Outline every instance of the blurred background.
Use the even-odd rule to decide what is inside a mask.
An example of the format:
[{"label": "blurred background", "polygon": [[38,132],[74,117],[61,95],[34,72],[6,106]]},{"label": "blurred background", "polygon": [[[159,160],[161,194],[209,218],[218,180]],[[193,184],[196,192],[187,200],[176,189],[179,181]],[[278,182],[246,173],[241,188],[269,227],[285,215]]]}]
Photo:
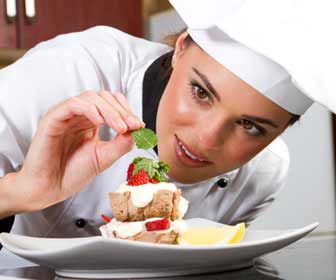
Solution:
[{"label": "blurred background", "polygon": [[[166,35],[178,31],[184,27],[184,23],[171,8],[167,0],[56,0],[0,0],[0,68],[10,64],[24,54],[26,50],[32,47],[39,42],[49,39],[59,34],[78,31],[97,25],[107,25],[115,27],[134,35],[156,41],[160,41]],[[335,117],[319,105],[313,105],[297,124],[287,130],[283,137],[289,147],[291,156],[291,166],[288,182],[276,201],[251,227],[266,229],[283,229],[300,227],[316,221],[321,224],[313,234],[318,235],[328,234],[336,231],[336,210],[335,203],[336,199],[335,184]],[[13,218],[8,218],[0,230],[8,230]]]}]

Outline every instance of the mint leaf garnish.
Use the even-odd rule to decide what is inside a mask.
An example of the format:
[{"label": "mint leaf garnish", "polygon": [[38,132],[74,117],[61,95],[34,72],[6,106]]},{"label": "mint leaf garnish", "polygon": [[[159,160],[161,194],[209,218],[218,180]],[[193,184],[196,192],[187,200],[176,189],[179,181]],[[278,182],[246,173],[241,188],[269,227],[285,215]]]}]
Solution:
[{"label": "mint leaf garnish", "polygon": [[[168,182],[168,178],[167,174],[169,170],[169,166],[164,162],[142,157],[138,157],[133,160],[134,168],[132,174],[133,177],[136,174],[141,170],[146,171],[149,177],[154,179],[159,182]],[[157,137],[155,133],[151,130],[147,128],[141,128],[131,133],[132,137],[136,144],[137,148],[142,149],[151,149],[157,145]]]},{"label": "mint leaf garnish", "polygon": [[169,165],[163,162],[147,158],[137,157],[139,158],[135,158],[133,162],[135,165],[132,175],[138,174],[137,173],[141,170],[145,170],[149,176],[150,178],[154,178],[155,179],[159,182],[168,182],[168,178],[166,173],[169,171]]},{"label": "mint leaf garnish", "polygon": [[135,167],[133,171],[133,175],[137,173],[138,171],[142,169],[145,170],[148,174],[151,179],[154,175],[154,170],[155,170],[153,166],[153,160],[145,158],[142,158],[141,160],[136,163],[135,162]]},{"label": "mint leaf garnish", "polygon": [[157,137],[155,133],[151,129],[145,128],[141,128],[137,130],[132,132],[131,133],[132,137],[136,144],[137,148],[142,149],[150,149],[156,146],[157,144]]}]

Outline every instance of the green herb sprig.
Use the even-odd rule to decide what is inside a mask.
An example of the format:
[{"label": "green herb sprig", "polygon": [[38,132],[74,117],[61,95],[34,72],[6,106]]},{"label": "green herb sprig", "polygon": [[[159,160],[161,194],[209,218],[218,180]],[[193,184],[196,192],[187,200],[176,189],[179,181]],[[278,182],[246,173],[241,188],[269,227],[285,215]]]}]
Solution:
[{"label": "green herb sprig", "polygon": [[147,172],[149,177],[155,179],[159,182],[168,182],[167,174],[169,170],[169,168],[168,164],[164,163],[164,162],[151,159],[142,157],[138,157],[133,160],[133,162],[135,166],[132,175],[134,175],[139,172],[138,171],[142,169],[146,171]]},{"label": "green herb sprig", "polygon": [[[133,160],[134,168],[132,175],[137,174],[139,170],[143,169],[147,172],[150,178],[153,178],[159,182],[168,182],[167,174],[169,170],[169,165],[164,162],[142,157],[138,157]],[[132,137],[138,149],[149,149],[154,148],[157,144],[157,136],[153,130],[146,128],[141,128],[137,130],[132,132],[131,133]]]},{"label": "green herb sprig", "polygon": [[131,133],[132,137],[138,149],[150,149],[156,146],[157,144],[157,137],[155,133],[155,132],[150,129],[146,128],[141,128],[132,132]]}]

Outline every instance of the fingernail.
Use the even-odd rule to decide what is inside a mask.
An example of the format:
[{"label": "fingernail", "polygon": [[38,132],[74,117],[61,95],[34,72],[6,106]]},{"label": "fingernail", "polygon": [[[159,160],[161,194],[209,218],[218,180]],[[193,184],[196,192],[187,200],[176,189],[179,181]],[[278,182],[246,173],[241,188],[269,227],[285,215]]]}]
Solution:
[{"label": "fingernail", "polygon": [[120,121],[118,121],[117,124],[118,128],[122,130],[127,130],[127,126],[124,122]]},{"label": "fingernail", "polygon": [[127,117],[127,120],[129,123],[130,124],[133,126],[139,126],[141,124],[139,120],[136,118],[132,116],[128,116],[130,117]]}]

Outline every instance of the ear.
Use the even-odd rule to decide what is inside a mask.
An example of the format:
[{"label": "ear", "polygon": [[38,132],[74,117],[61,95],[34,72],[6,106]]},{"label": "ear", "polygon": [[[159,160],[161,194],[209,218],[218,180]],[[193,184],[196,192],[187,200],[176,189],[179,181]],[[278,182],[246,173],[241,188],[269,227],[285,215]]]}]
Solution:
[{"label": "ear", "polygon": [[173,68],[176,63],[176,60],[179,59],[179,58],[185,49],[186,46],[185,41],[185,40],[188,36],[188,32],[186,31],[185,31],[178,37],[176,42],[175,44],[175,48],[171,63]]}]

